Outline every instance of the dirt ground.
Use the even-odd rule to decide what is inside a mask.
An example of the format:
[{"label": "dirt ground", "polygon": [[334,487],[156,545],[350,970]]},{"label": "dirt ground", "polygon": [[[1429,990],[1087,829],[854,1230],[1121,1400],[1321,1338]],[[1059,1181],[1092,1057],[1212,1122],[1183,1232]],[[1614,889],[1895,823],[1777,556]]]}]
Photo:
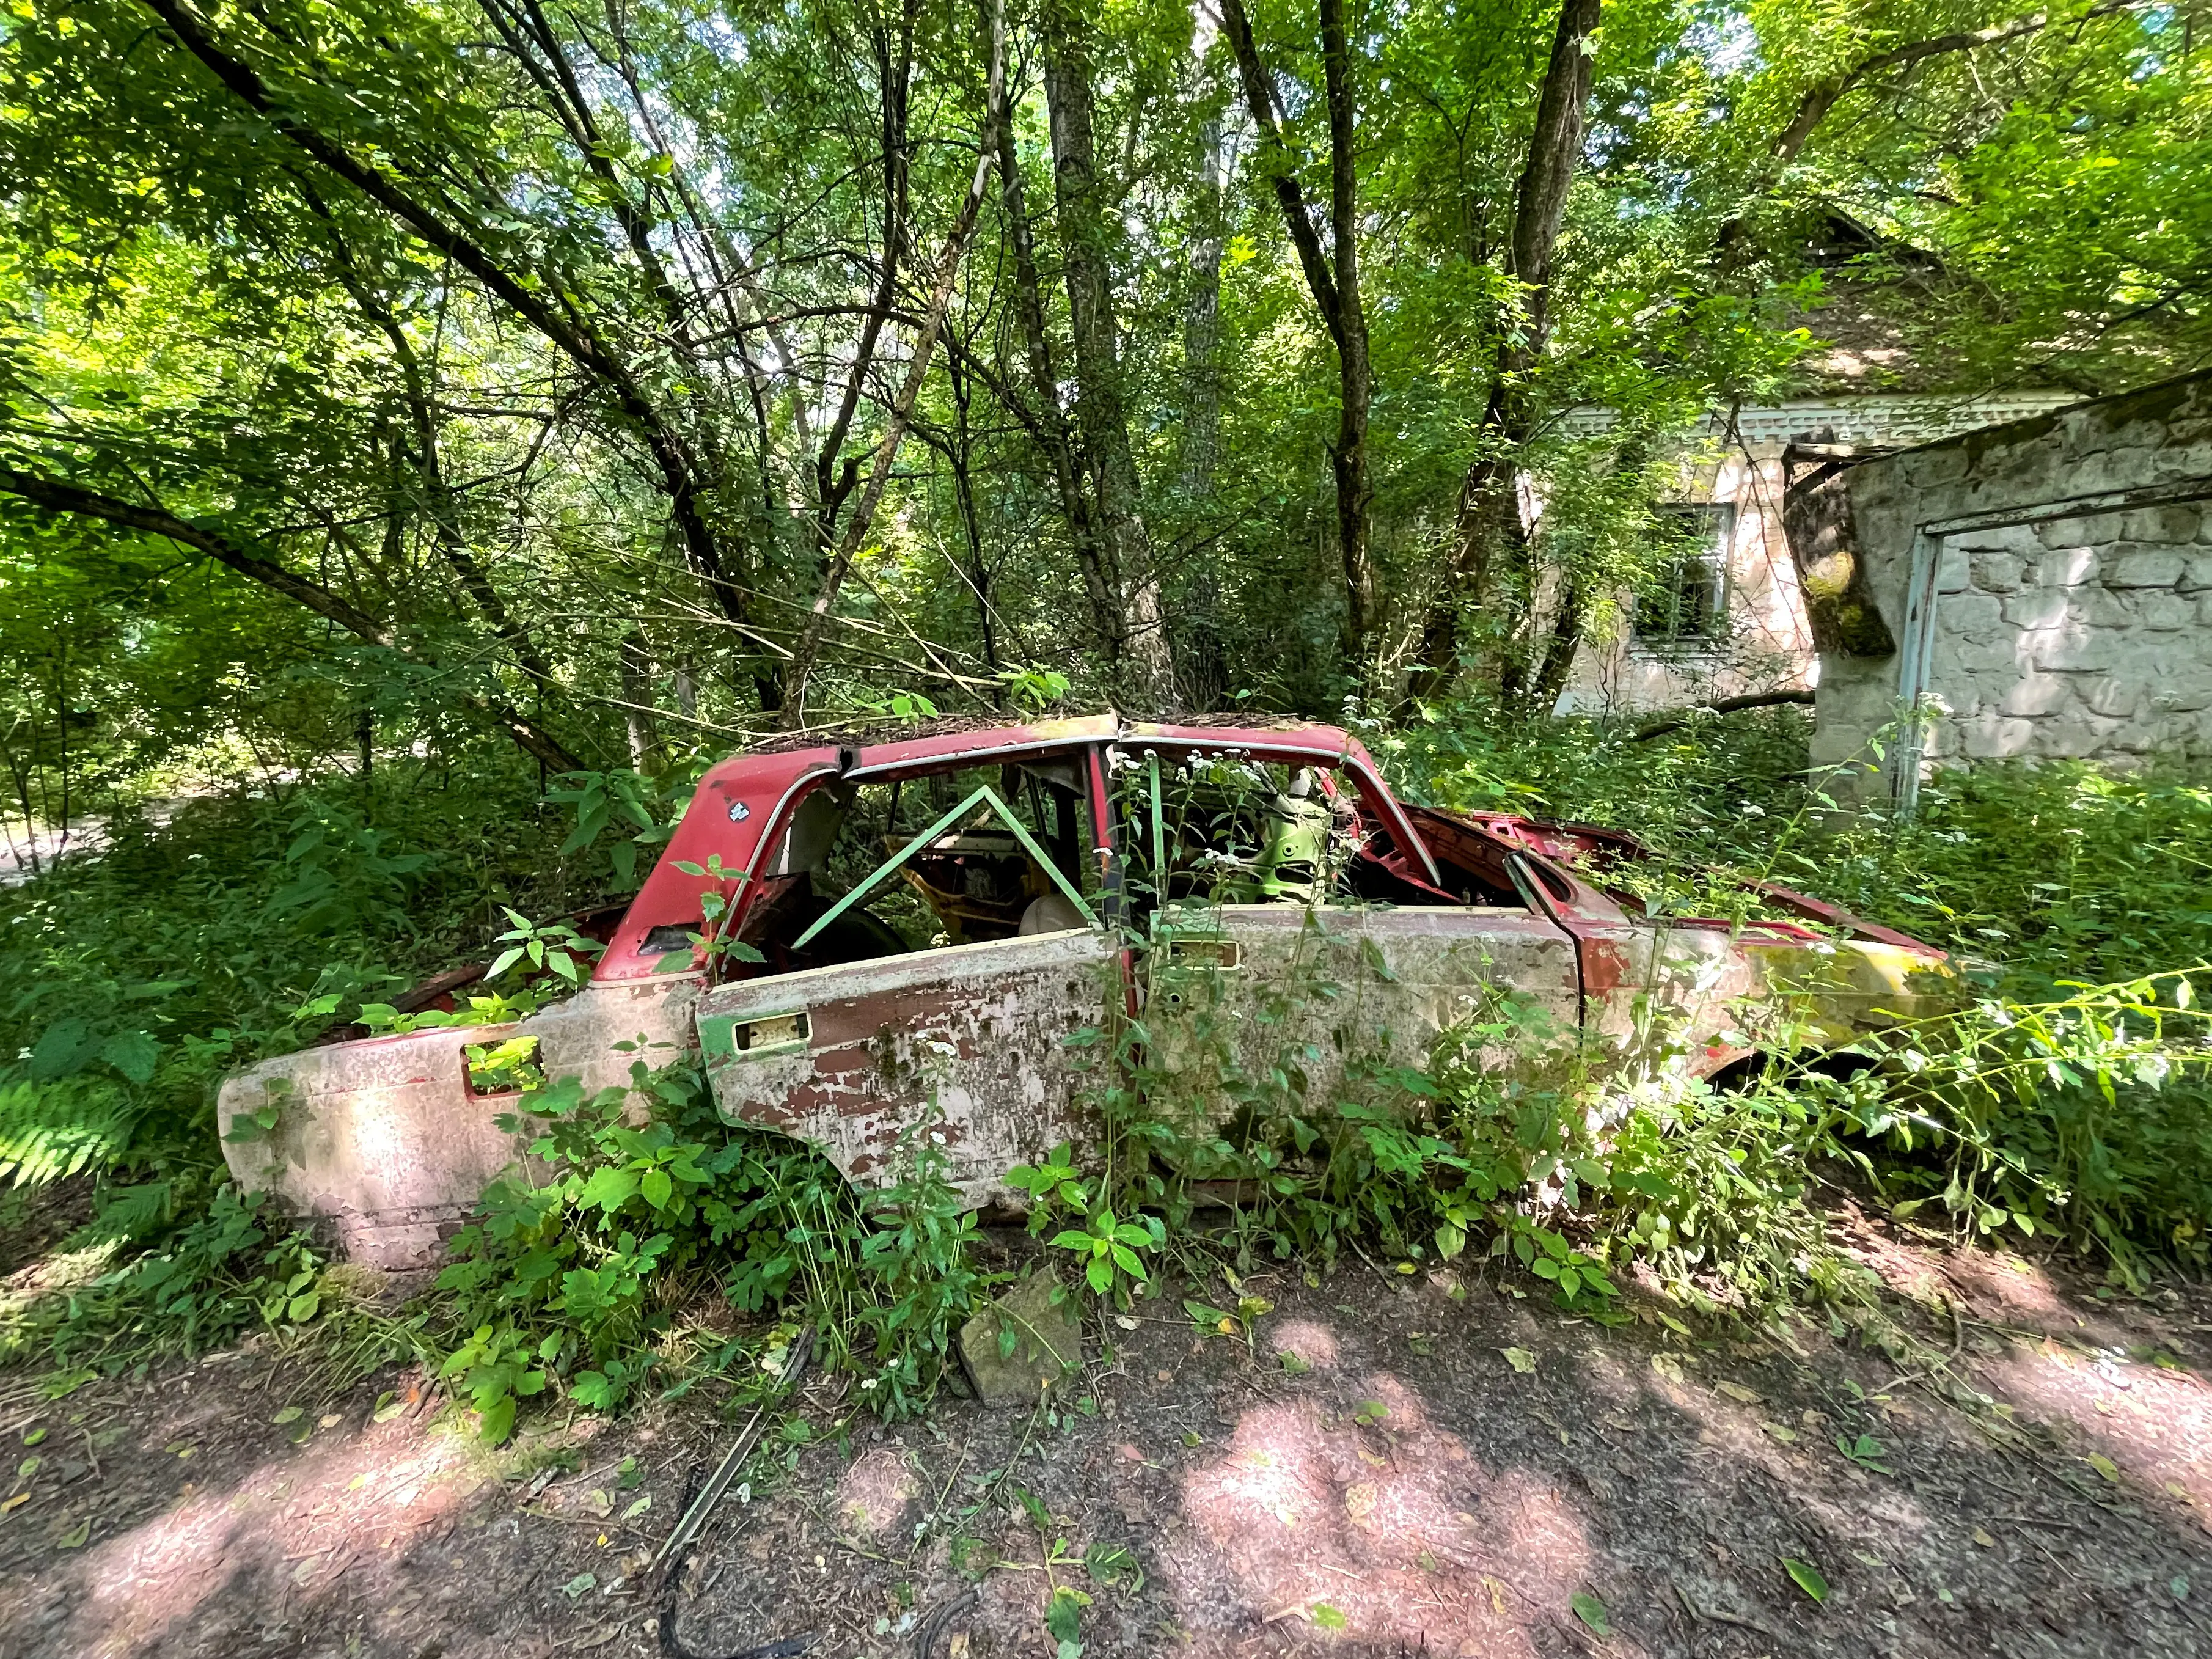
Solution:
[{"label": "dirt ground", "polygon": [[491,1454],[419,1401],[421,1377],[386,1372],[332,1400],[302,1396],[303,1370],[249,1350],[138,1382],[95,1382],[50,1402],[27,1375],[0,1378],[0,1431],[21,1472],[0,1524],[0,1655],[356,1656],[793,1655],[1068,1659],[1042,1622],[1054,1585],[1078,1589],[1085,1655],[2197,1655],[2212,1651],[2212,1301],[2188,1286],[2117,1301],[2035,1261],[1945,1250],[1845,1213],[1838,1231],[1896,1291],[1873,1316],[1752,1330],[1693,1320],[1647,1296],[1620,1329],[1573,1318],[1493,1275],[1346,1268],[1315,1285],[1288,1272],[1247,1279],[1242,1291],[1276,1304],[1243,1334],[1202,1334],[1180,1302],[1237,1303],[1223,1283],[1169,1287],[1093,1336],[1091,1363],[1051,1410],[994,1411],[948,1399],[923,1421],[878,1427],[842,1378],[809,1381],[678,1575],[656,1584],[649,1559],[736,1430],[700,1393],[613,1421],[555,1419]]}]

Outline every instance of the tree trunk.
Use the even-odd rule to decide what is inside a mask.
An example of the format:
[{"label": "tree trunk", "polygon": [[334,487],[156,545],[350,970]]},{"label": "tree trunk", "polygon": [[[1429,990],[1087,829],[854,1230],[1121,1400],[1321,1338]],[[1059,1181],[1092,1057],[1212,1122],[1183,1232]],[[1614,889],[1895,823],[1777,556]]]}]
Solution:
[{"label": "tree trunk", "polygon": [[1284,140],[1272,82],[1259,58],[1251,24],[1241,0],[1224,0],[1223,21],[1237,61],[1247,103],[1260,133],[1261,155],[1310,292],[1336,349],[1340,374],[1340,424],[1330,453],[1345,600],[1342,653],[1346,671],[1356,680],[1364,678],[1374,619],[1375,586],[1370,556],[1366,441],[1372,374],[1358,275],[1355,101],[1344,0],[1319,0],[1331,145],[1330,249],[1324,253]]},{"label": "tree trunk", "polygon": [[[1532,430],[1534,410],[1525,380],[1542,354],[1547,333],[1553,259],[1566,199],[1580,156],[1592,78],[1590,38],[1601,21],[1601,0],[1564,0],[1524,167],[1518,181],[1510,247],[1510,271],[1524,289],[1522,326],[1503,325],[1475,459],[1463,481],[1445,579],[1424,621],[1420,672],[1411,688],[1416,696],[1434,695],[1455,678],[1462,647],[1461,617],[1483,606],[1498,555],[1525,562],[1528,553],[1517,501],[1517,459]],[[1534,583],[1529,580],[1520,603],[1533,605]],[[1516,616],[1502,632],[1510,633],[1526,618]]]},{"label": "tree trunk", "polygon": [[1109,665],[1117,669],[1126,647],[1126,625],[1120,597],[1107,577],[1093,511],[1083,491],[1068,422],[1052,356],[1034,242],[1012,122],[1000,122],[998,140],[1003,207],[1013,259],[1013,308],[1023,336],[1031,386],[1038,405],[1039,441],[1050,465],[1102,648]]},{"label": "tree trunk", "polygon": [[1224,143],[1221,120],[1218,114],[1206,121],[1201,135],[1202,173],[1195,204],[1194,231],[1188,258],[1189,289],[1184,314],[1185,410],[1181,434],[1180,481],[1183,493],[1195,503],[1211,497],[1218,453],[1223,378],[1220,362],[1220,294],[1225,222]]},{"label": "tree trunk", "polygon": [[617,646],[618,681],[623,706],[629,754],[632,769],[641,773],[657,769],[659,757],[659,737],[653,717],[652,665],[643,637],[634,629],[623,635]]},{"label": "tree trunk", "polygon": [[[958,356],[948,353],[947,366],[952,391],[956,425],[947,452],[953,475],[956,502],[969,556],[968,582],[975,599],[984,662],[994,677],[1002,670],[996,636],[996,621],[990,597],[991,578],[984,554],[971,475],[973,440],[969,419],[969,382],[960,371]],[[1002,685],[993,691],[994,705],[1003,704],[1005,691]]]},{"label": "tree trunk", "polygon": [[1080,25],[1066,0],[1048,0],[1043,9],[1043,74],[1054,164],[1055,194],[1079,391],[1076,412],[1100,511],[1108,580],[1121,596],[1126,633],[1124,687],[1146,712],[1165,712],[1172,702],[1172,683],[1149,538],[1141,510],[1141,492],[1130,441],[1119,362],[1105,225],[1097,173],[1091,70]]},{"label": "tree trunk", "polygon": [[1335,285],[1339,306],[1340,428],[1331,459],[1335,477],[1340,548],[1346,599],[1345,656],[1356,678],[1363,678],[1374,618],[1375,584],[1368,543],[1370,494],[1367,477],[1366,448],[1372,369],[1358,274],[1355,112],[1344,0],[1321,0],[1320,9],[1331,142],[1331,222]]},{"label": "tree trunk", "polygon": [[877,451],[870,476],[830,562],[784,676],[785,695],[778,724],[785,732],[804,728],[806,694],[836,601],[886,489],[894,461],[910,423],[949,307],[959,264],[980,210],[997,151],[996,131],[1008,118],[1005,87],[1003,0],[999,1],[992,17],[990,69],[985,125],[973,179],[936,264],[927,312]]}]

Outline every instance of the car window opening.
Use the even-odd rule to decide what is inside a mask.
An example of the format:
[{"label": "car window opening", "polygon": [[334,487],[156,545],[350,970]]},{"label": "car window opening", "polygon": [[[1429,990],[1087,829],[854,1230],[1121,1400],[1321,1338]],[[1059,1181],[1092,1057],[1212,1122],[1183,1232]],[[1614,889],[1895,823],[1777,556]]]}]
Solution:
[{"label": "car window opening", "polygon": [[1434,905],[1456,903],[1522,909],[1527,907],[1500,861],[1493,875],[1440,865],[1446,884],[1432,884],[1405,853],[1350,778],[1328,767],[1260,760],[1235,752],[1147,749],[1117,751],[1115,795],[1116,833],[1127,862],[1131,907],[1141,920],[1164,902],[1173,910],[1252,903]]},{"label": "car window opening", "polygon": [[730,963],[729,977],[757,977],[1093,925],[1099,913],[1097,860],[1091,854],[1083,770],[1077,757],[1050,757],[1021,763],[945,771],[859,784],[827,781],[802,799],[762,866],[738,936],[765,958],[760,963]]}]

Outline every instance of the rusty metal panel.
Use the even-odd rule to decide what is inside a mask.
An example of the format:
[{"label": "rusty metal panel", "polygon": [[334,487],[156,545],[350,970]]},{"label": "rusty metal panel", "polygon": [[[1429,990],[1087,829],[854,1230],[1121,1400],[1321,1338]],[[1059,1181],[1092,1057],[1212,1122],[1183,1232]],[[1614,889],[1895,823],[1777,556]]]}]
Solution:
[{"label": "rusty metal panel", "polygon": [[940,949],[728,984],[706,992],[696,1006],[700,1040],[717,1107],[726,1121],[779,1132],[819,1147],[856,1186],[892,1185],[902,1176],[901,1136],[929,1119],[933,1101],[951,1179],[971,1206],[1015,1198],[1000,1179],[1009,1167],[1036,1159],[1061,1139],[1084,1143],[1097,1133],[1079,1098],[1087,1081],[1063,1048],[1069,1035],[1101,1024],[1119,989],[1117,945],[1109,934],[1085,929]]},{"label": "rusty metal panel", "polygon": [[508,1137],[494,1121],[521,1103],[520,1093],[483,1095],[471,1091],[463,1050],[520,1036],[538,1038],[538,1064],[550,1080],[577,1077],[588,1092],[627,1084],[635,1062],[657,1067],[680,1057],[693,1040],[689,1012],[701,985],[696,974],[627,985],[589,986],[574,996],[512,1024],[433,1029],[313,1048],[263,1061],[226,1079],[218,1096],[218,1127],[227,1138],[240,1118],[273,1104],[279,1110],[276,1127],[266,1139],[223,1143],[230,1174],[246,1190],[267,1192],[291,1213],[329,1220],[349,1257],[392,1269],[433,1266],[441,1258],[442,1242],[468,1213],[489,1181],[516,1170],[532,1135]]},{"label": "rusty metal panel", "polygon": [[[1316,908],[1279,904],[1221,907],[1148,954],[1145,1026],[1153,1041],[1153,1061],[1172,1079],[1173,1110],[1190,1119],[1175,1126],[1192,1134],[1220,1125],[1235,1103],[1214,1085],[1222,1065],[1262,1086],[1276,1073],[1315,1109],[1323,1109],[1358,1085],[1347,1080],[1364,1066],[1426,1070],[1439,1033],[1495,1012],[1506,994],[1527,1008],[1542,1041],[1571,1044],[1578,1030],[1579,995],[1574,940],[1547,919],[1522,910],[1474,907]],[[1486,1065],[1508,1066],[1526,1058],[1501,1049],[1483,1054]]]},{"label": "rusty metal panel", "polygon": [[1589,1025],[1606,1042],[1611,1067],[1638,1074],[1705,1076],[1748,1054],[1802,1046],[1843,1044],[1897,1018],[1918,1018],[1958,1005],[1962,983],[1942,957],[1921,947],[1860,939],[1826,941],[1808,939],[1794,927],[1680,918],[1633,922],[1584,939]]}]

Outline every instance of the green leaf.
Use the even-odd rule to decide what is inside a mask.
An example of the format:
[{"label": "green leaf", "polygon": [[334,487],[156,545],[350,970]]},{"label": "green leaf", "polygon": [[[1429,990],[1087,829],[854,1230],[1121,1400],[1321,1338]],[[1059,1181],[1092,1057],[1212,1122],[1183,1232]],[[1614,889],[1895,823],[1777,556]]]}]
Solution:
[{"label": "green leaf", "polygon": [[131,1082],[143,1084],[151,1079],[160,1056],[160,1044],[142,1030],[111,1036],[100,1047],[100,1056]]},{"label": "green leaf", "polygon": [[1609,1614],[1603,1602],[1595,1595],[1588,1592],[1578,1592],[1570,1598],[1571,1611],[1596,1636],[1606,1637],[1611,1633]]},{"label": "green leaf", "polygon": [[1347,1626],[1346,1617],[1340,1609],[1329,1603],[1321,1602],[1313,1605],[1310,1611],[1313,1623],[1319,1628],[1332,1631],[1343,1631]]},{"label": "green leaf", "polygon": [[512,1431],[517,1411],[517,1401],[513,1395],[503,1393],[480,1411],[480,1437],[485,1443],[496,1445],[504,1443]]},{"label": "green leaf", "polygon": [[644,1172],[640,1185],[640,1189],[647,1202],[656,1210],[667,1208],[672,1196],[673,1186],[671,1176],[662,1169],[656,1168]]},{"label": "green leaf", "polygon": [[1817,1603],[1825,1602],[1830,1593],[1829,1585],[1817,1568],[1810,1563],[1798,1559],[1786,1557],[1779,1559],[1790,1577],[1808,1596]]},{"label": "green leaf", "polygon": [[623,1166],[604,1165],[592,1172],[576,1200],[581,1207],[599,1207],[610,1215],[639,1191],[640,1177],[635,1170]]},{"label": "green leaf", "polygon": [[1091,1604],[1092,1597],[1066,1584],[1055,1588],[1045,1614],[1044,1622],[1048,1632],[1059,1643],[1069,1644],[1079,1641],[1082,1609]]}]

